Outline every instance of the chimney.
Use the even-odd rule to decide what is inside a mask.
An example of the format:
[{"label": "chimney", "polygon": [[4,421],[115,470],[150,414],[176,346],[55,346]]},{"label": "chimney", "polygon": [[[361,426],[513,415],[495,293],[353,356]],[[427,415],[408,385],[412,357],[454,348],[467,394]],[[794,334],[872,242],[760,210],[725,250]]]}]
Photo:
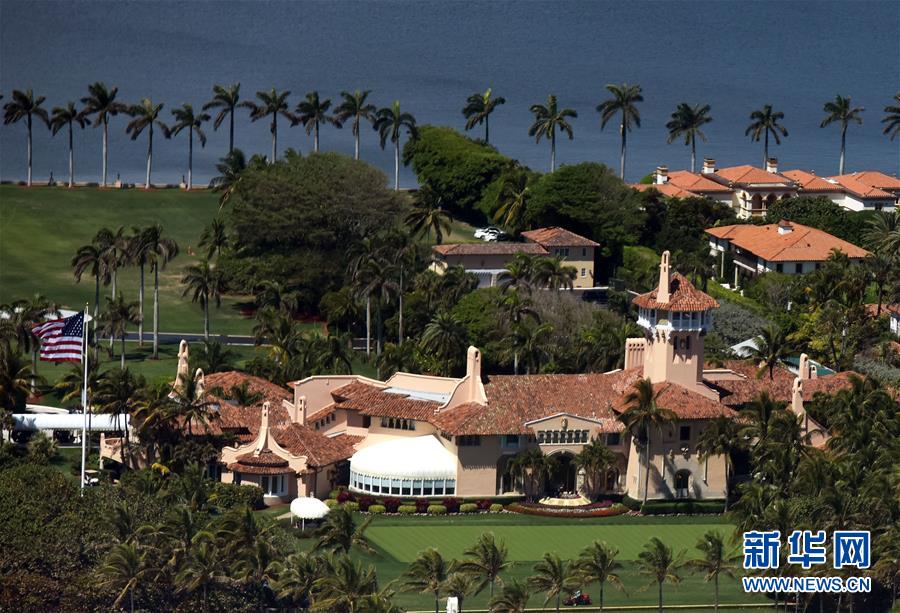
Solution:
[{"label": "chimney", "polygon": [[668,181],[668,169],[666,165],[661,165],[657,167],[655,177],[655,184],[666,184]]},{"label": "chimney", "polygon": [[670,251],[664,251],[661,257],[660,266],[660,276],[657,291],[657,296],[656,301],[660,303],[668,303],[670,298]]},{"label": "chimney", "polygon": [[802,394],[803,390],[803,385],[801,377],[797,376],[793,381],[792,388],[791,409],[797,416],[801,416],[803,419],[803,431],[805,435],[809,430],[809,419],[804,407]]},{"label": "chimney", "polygon": [[818,374],[816,369],[810,362],[808,355],[806,353],[802,353],[800,357],[798,369],[798,377],[802,380],[808,380],[817,378]]},{"label": "chimney", "polygon": [[702,174],[711,174],[715,172],[716,168],[715,159],[711,158],[704,158],[702,170]]},{"label": "chimney", "polygon": [[777,158],[771,157],[766,160],[766,172],[771,173],[778,173],[778,162]]},{"label": "chimney", "polygon": [[788,220],[783,219],[778,222],[778,231],[779,235],[785,235],[790,233],[794,230],[791,224]]},{"label": "chimney", "polygon": [[478,401],[481,397],[480,391],[481,383],[481,357],[480,350],[476,347],[470,346],[467,351],[466,383],[467,389],[467,401]]},{"label": "chimney", "polygon": [[259,432],[257,436],[256,446],[254,452],[255,455],[259,455],[264,449],[268,448],[269,424],[269,416],[270,402],[265,400],[261,412],[261,420]]},{"label": "chimney", "polygon": [[297,384],[293,385],[294,392],[293,397],[293,403],[284,402],[285,406],[289,405],[289,415],[292,422],[302,425],[306,425],[307,409],[307,399],[305,395],[300,395]]}]

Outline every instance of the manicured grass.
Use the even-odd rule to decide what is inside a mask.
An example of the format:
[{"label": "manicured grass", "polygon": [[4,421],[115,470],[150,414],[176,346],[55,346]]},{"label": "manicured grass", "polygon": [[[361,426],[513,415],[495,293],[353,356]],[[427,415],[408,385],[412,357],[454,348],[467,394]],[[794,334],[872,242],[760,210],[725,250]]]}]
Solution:
[{"label": "manicured grass", "polygon": [[451,232],[449,236],[443,237],[443,243],[474,243],[481,242],[480,239],[476,239],[473,235],[475,227],[470,225],[463,221],[455,219],[451,222]]},{"label": "manicured grass", "polygon": [[[198,260],[196,253],[201,232],[218,213],[217,195],[204,190],[187,193],[173,189],[146,191],[138,189],[123,190],[88,188],[73,189],[1,185],[0,190],[0,304],[40,293],[68,308],[79,309],[94,298],[94,281],[87,274],[79,284],[74,281],[70,262],[78,247],[89,243],[99,228],[106,227],[115,230],[122,225],[129,234],[132,227],[161,223],[167,235],[177,240],[181,254],[160,272],[160,332],[202,332],[202,313],[199,306],[182,297],[181,277],[184,267]],[[253,321],[241,315],[238,305],[248,299],[241,296],[228,296],[223,299],[221,308],[211,310],[211,330],[216,334],[249,334]],[[119,271],[118,288],[128,300],[137,300],[139,275],[136,267]],[[152,276],[145,271],[145,329],[152,327]],[[110,293],[110,288],[101,288],[101,303]]]},{"label": "manicured grass", "polygon": [[[617,548],[624,567],[620,574],[626,589],[625,593],[607,588],[607,604],[636,605],[656,604],[656,589],[642,590],[649,580],[640,574],[635,561],[644,544],[654,535],[676,550],[685,550],[688,557],[696,556],[695,544],[705,532],[715,530],[730,538],[733,527],[719,516],[639,517],[625,516],[579,520],[547,518],[507,514],[440,518],[420,517],[376,517],[367,533],[378,550],[378,556],[362,556],[377,567],[379,579],[382,583],[398,579],[421,550],[434,546],[447,558],[460,558],[465,550],[484,532],[490,531],[507,545],[512,566],[504,575],[505,580],[516,578],[524,580],[531,575],[534,564],[547,552],[555,552],[565,559],[574,559],[585,546],[595,540],[602,540]],[[680,586],[665,586],[665,602],[669,604],[704,604],[713,602],[711,585],[703,582],[702,577],[683,570]],[[744,595],[737,580],[722,578],[721,597],[723,603],[761,603],[766,599]],[[397,601],[401,606],[425,610],[433,606],[433,600],[426,595],[399,593]],[[466,607],[486,607],[488,596],[485,592],[467,601]],[[543,596],[535,595],[530,603],[534,608],[543,605]],[[599,594],[595,585],[586,588],[595,600]]]}]

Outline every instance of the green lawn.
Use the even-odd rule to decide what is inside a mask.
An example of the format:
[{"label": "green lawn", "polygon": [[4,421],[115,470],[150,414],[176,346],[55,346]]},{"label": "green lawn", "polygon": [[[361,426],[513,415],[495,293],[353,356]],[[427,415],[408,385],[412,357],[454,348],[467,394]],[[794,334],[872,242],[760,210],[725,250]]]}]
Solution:
[{"label": "green lawn", "polygon": [[[435,547],[447,558],[458,558],[484,532],[492,532],[507,545],[512,565],[502,578],[526,580],[532,572],[532,568],[545,552],[555,552],[566,559],[574,559],[586,545],[595,540],[603,540],[617,548],[624,567],[620,573],[626,592],[607,589],[606,602],[611,605],[652,605],[656,603],[656,589],[644,590],[648,580],[641,575],[634,561],[644,544],[654,535],[677,550],[685,550],[688,557],[697,555],[694,545],[706,531],[715,530],[730,537],[733,527],[719,516],[632,517],[624,516],[577,520],[506,514],[451,517],[376,517],[366,533],[378,551],[374,556],[360,555],[361,559],[375,565],[381,585],[400,578],[417,554],[428,547]],[[704,582],[702,577],[684,570],[680,574],[683,581],[677,586],[665,586],[664,603],[684,605],[712,603],[712,585]],[[740,604],[762,604],[767,602],[765,598],[744,594],[738,581],[722,577],[721,603]],[[426,595],[400,592],[397,597],[398,604],[411,610],[433,610],[433,599]],[[465,610],[485,607],[489,598],[486,591],[466,602]],[[543,596],[534,595],[529,605],[537,608],[543,604]],[[596,603],[598,592],[595,584],[586,588]],[[312,541],[303,541],[305,547],[311,546]]]},{"label": "green lawn", "polygon": [[[146,192],[138,189],[121,190],[88,188],[72,189],[2,185],[0,189],[0,304],[40,293],[68,308],[76,309],[93,300],[93,279],[85,276],[80,284],[75,283],[69,263],[78,247],[88,243],[100,228],[144,226],[161,223],[167,234],[179,242],[180,254],[160,274],[160,332],[202,332],[202,315],[200,307],[181,296],[180,280],[183,268],[196,260],[189,252],[196,251],[202,229],[216,216],[218,208],[216,195],[206,191],[187,192],[171,189]],[[253,322],[239,313],[238,304],[247,297],[226,296],[220,308],[211,310],[211,329],[213,333],[249,334]],[[119,271],[118,287],[128,299],[137,300],[138,274],[136,267]],[[148,329],[152,324],[152,280],[148,274],[146,280],[145,313]]]}]

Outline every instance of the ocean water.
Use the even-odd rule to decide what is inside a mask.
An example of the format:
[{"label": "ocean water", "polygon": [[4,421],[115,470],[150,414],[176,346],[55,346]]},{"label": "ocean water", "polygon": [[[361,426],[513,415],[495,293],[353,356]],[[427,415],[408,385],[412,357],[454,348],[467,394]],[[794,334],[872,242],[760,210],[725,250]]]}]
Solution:
[{"label": "ocean water", "polygon": [[[549,144],[528,138],[529,106],[555,93],[563,106],[576,108],[575,139],[557,141],[558,164],[594,160],[618,167],[619,139],[615,125],[601,132],[596,105],[605,98],[604,84],[626,82],[643,85],[642,126],[630,134],[627,179],[636,181],[662,163],[673,169],[689,166],[690,150],[680,143],[666,144],[665,124],[678,102],[711,104],[713,121],[705,131],[709,142],[698,144],[698,158],[713,156],[720,166],[762,162],[762,146],[744,135],[750,112],[769,102],[784,113],[789,135],[780,146],[770,146],[782,169],[801,167],[824,175],[838,172],[839,128],[819,129],[823,103],[841,93],[865,108],[863,126],[852,126],[847,139],[847,170],[900,171],[900,139],[891,142],[882,133],[883,108],[900,88],[900,2],[461,2],[261,2],[233,1],[141,2],[0,0],[0,90],[7,98],[13,88],[31,88],[48,99],[48,108],[85,96],[88,83],[99,80],[119,87],[121,100],[134,103],[144,96],[164,103],[167,121],[170,109],[187,101],[199,108],[210,96],[212,84],[241,81],[244,98],[271,87],[291,90],[292,105],[311,89],[335,100],[341,90],[372,89],[371,100],[380,107],[396,99],[421,122],[463,127],[462,107],[468,94],[491,87],[508,101],[491,116],[491,141],[503,152],[542,172],[549,166]],[[111,124],[110,177],[142,182],[145,168],[146,136],[133,143],[125,134],[126,118],[119,116]],[[65,177],[67,169],[66,137],[36,127],[34,139],[34,178]],[[176,182],[186,173],[187,139],[184,132],[173,140],[155,139],[154,182]],[[25,177],[25,127],[20,124],[0,127],[0,178],[20,179]],[[91,127],[76,133],[76,173],[79,180],[99,180],[102,134]],[[214,164],[227,150],[227,128],[214,133],[210,124],[206,148],[195,147],[195,183],[203,183],[215,174]],[[236,145],[248,153],[267,153],[271,145],[267,122],[250,123],[245,109],[236,121]],[[380,150],[375,132],[362,132],[362,157],[392,175],[393,152]],[[352,132],[324,126],[321,135],[321,148],[353,155]],[[311,151],[313,141],[301,128],[279,123],[279,147]],[[405,186],[416,182],[409,168],[400,177]]]}]

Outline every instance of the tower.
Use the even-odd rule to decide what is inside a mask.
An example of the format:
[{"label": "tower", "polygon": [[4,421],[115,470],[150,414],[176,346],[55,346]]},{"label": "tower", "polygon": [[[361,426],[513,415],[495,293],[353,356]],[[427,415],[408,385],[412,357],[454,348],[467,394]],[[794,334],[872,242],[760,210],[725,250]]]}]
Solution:
[{"label": "tower", "polygon": [[643,358],[643,376],[655,383],[667,382],[674,383],[695,391],[710,391],[702,382],[704,355],[704,336],[712,327],[712,310],[720,306],[712,297],[695,288],[688,279],[670,268],[670,254],[667,250],[661,256],[659,282],[657,288],[650,292],[638,296],[633,300],[639,309],[638,323],[645,331]]}]

